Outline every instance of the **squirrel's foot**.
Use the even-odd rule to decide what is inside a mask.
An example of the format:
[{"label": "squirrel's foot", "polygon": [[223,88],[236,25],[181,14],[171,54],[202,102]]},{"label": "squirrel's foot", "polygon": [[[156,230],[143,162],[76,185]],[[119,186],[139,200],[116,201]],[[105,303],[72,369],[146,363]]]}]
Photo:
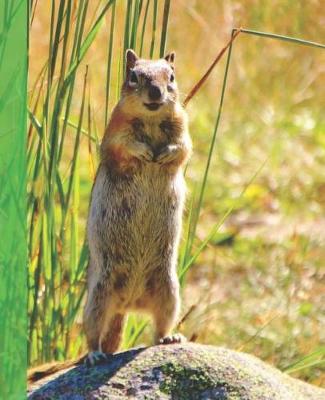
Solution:
[{"label": "squirrel's foot", "polygon": [[89,352],[84,362],[87,367],[90,367],[96,365],[101,364],[108,360],[110,356],[110,354],[107,354],[100,351],[91,351],[93,352]]},{"label": "squirrel's foot", "polygon": [[158,344],[172,344],[188,342],[185,336],[179,333],[175,333],[164,337],[160,339],[159,338]]}]

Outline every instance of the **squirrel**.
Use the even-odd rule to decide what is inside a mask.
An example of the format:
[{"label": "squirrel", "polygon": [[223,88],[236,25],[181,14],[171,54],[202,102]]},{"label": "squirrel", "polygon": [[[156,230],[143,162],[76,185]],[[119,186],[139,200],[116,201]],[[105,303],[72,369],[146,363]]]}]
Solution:
[{"label": "squirrel", "polygon": [[[179,284],[176,267],[186,189],[183,173],[184,167],[190,156],[192,147],[188,127],[187,115],[180,102],[174,67],[175,53],[170,53],[160,60],[150,60],[139,58],[134,51],[129,49],[126,53],[126,73],[119,101],[113,110],[100,147],[100,162],[92,190],[87,225],[87,237],[89,249],[89,262],[87,274],[87,298],[83,316],[83,327],[86,335],[89,354],[72,364],[63,363],[65,368],[85,361],[89,365],[94,365],[107,355],[116,352],[120,344],[124,321],[128,311],[140,311],[151,315],[155,326],[155,343],[167,344],[187,340],[181,335],[171,333],[180,312]],[[44,377],[43,373],[34,373],[34,377]]]},{"label": "squirrel", "polygon": [[188,131],[187,116],[180,102],[174,67],[175,53],[171,53],[162,59],[153,61],[139,58],[133,50],[126,50],[126,78],[122,87],[121,98],[113,111],[101,145],[101,159],[92,192],[87,227],[87,233],[90,256],[88,271],[88,295],[84,313],[84,325],[89,351],[88,361],[92,363],[102,353],[114,353],[118,348],[121,337],[123,322],[128,311],[138,311],[148,313],[152,316],[155,327],[155,343],[168,343],[180,340],[180,335],[169,336],[178,316],[180,307],[179,286],[176,269],[177,255],[185,194],[183,168],[191,152],[191,141]]}]

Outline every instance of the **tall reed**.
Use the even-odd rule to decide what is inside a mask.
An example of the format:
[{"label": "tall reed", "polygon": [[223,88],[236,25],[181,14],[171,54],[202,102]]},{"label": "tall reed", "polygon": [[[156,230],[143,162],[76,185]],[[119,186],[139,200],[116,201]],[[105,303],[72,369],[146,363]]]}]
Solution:
[{"label": "tall reed", "polygon": [[[63,359],[76,356],[82,348],[82,339],[77,321],[85,291],[85,273],[87,265],[87,248],[83,235],[84,229],[80,229],[81,218],[79,201],[81,188],[80,177],[80,166],[83,149],[87,149],[92,170],[96,168],[98,144],[97,125],[104,127],[109,118],[110,106],[116,99],[123,77],[124,50],[130,47],[148,57],[158,56],[165,51],[167,36],[170,1],[129,0],[125,3],[114,0],[96,2],[65,0],[58,2],[52,0],[49,13],[48,56],[35,81],[30,83],[29,101],[28,158],[28,248],[29,254],[28,293],[29,335],[28,358],[30,364],[56,359]],[[107,36],[107,58],[101,62],[106,63],[105,90],[105,109],[102,122],[95,119],[91,103],[91,82],[85,60],[87,53],[94,43],[99,32],[104,29]],[[139,330],[138,323],[131,318],[126,329],[128,342]],[[116,14],[124,16],[123,51],[119,45],[120,28],[116,24]],[[38,2],[31,2],[30,24],[36,23]],[[116,93],[112,91],[112,79],[118,82]]]}]

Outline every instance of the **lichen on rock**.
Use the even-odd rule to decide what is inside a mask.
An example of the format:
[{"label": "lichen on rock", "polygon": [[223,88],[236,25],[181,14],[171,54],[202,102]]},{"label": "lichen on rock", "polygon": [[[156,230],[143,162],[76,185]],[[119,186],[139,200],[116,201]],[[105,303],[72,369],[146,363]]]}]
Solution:
[{"label": "lichen on rock", "polygon": [[209,399],[228,400],[325,400],[325,390],[313,386],[292,378],[254,357],[246,354],[218,347],[188,343],[184,344],[165,345],[134,349],[114,355],[104,364],[89,368],[85,366],[79,366],[62,372],[51,378],[39,382],[31,388],[28,399],[33,400],[41,400],[53,399],[57,400],[124,399],[154,400],[158,399],[191,400]]}]

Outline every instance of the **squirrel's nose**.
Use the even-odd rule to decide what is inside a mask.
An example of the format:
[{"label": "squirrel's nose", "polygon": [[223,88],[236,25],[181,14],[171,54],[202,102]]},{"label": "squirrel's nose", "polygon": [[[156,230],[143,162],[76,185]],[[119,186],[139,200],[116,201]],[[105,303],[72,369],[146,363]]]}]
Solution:
[{"label": "squirrel's nose", "polygon": [[161,98],[162,94],[161,90],[158,86],[154,85],[150,85],[148,93],[150,100],[155,101],[159,100]]}]

